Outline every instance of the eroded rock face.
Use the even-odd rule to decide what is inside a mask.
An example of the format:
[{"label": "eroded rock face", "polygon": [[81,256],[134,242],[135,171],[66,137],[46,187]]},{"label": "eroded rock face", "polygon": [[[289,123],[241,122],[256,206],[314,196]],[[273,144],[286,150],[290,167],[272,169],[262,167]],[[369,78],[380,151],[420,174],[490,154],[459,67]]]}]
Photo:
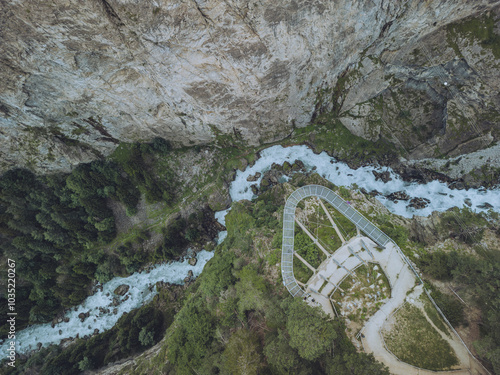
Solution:
[{"label": "eroded rock face", "polygon": [[[385,137],[396,143],[394,133],[414,157],[468,152],[491,143],[498,135],[492,129],[499,103],[497,50],[461,29],[450,29],[445,25],[474,14],[485,14],[495,3],[488,1],[450,2],[436,0],[424,2],[392,1],[312,0],[275,2],[247,1],[159,0],[145,3],[126,0],[97,0],[93,1],[61,0],[37,3],[21,0],[2,3],[0,78],[0,158],[3,169],[12,166],[30,166],[39,170],[67,170],[73,165],[111,153],[119,141],[147,140],[159,136],[184,144],[209,142],[219,134],[228,134],[252,144],[279,139],[289,134],[294,126],[304,126],[321,111],[334,111],[354,134],[370,139]],[[477,116],[477,131],[464,131],[462,116]],[[427,61],[424,47],[443,52],[433,61]],[[457,90],[473,102],[469,107],[461,105]],[[495,24],[496,10],[489,15]],[[450,86],[444,87],[441,79],[446,79]],[[412,137],[408,129],[419,135]]]}]

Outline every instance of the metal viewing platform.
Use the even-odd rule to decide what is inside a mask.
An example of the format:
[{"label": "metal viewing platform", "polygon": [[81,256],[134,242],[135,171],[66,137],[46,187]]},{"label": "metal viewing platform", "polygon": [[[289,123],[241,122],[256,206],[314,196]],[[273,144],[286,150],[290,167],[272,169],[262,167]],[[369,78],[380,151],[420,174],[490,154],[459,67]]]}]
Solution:
[{"label": "metal viewing platform", "polygon": [[294,243],[295,217],[296,207],[300,201],[311,196],[315,196],[326,201],[354,224],[362,232],[382,248],[384,248],[392,240],[373,224],[330,189],[319,185],[309,185],[296,189],[288,198],[285,205],[283,217],[283,231],[282,254],[281,265],[283,282],[292,296],[304,297],[306,293],[298,284],[294,276],[293,269]]}]

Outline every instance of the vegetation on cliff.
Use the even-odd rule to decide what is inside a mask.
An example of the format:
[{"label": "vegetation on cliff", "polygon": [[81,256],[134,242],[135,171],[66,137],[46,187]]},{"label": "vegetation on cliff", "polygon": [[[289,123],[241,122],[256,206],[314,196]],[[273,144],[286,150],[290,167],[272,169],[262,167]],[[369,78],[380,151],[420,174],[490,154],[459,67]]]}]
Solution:
[{"label": "vegetation on cliff", "polygon": [[[38,176],[27,170],[21,169],[10,170],[0,177],[0,237],[1,257],[15,259],[17,263],[17,306],[19,317],[17,328],[22,329],[24,325],[47,321],[53,318],[55,313],[63,307],[68,307],[79,303],[88,295],[91,282],[96,279],[104,282],[117,275],[134,272],[153,255],[134,250],[133,243],[129,242],[117,248],[115,252],[106,252],[103,247],[116,237],[115,217],[109,203],[113,201],[122,203],[126,208],[128,214],[134,216],[142,191],[149,202],[162,201],[172,203],[175,180],[171,173],[169,179],[160,180],[151,173],[151,159],[168,153],[169,146],[163,139],[157,139],[150,144],[130,145],[126,154],[115,160],[100,160],[78,166],[69,174]],[[163,259],[177,255],[182,245],[182,236],[186,223],[177,220],[166,233],[169,237],[159,256]],[[0,311],[4,312],[8,305],[2,296],[0,300]],[[0,336],[6,335],[6,324],[0,328]],[[144,241],[149,235],[145,231],[140,236]]]},{"label": "vegetation on cliff", "polygon": [[[159,354],[152,360],[139,360],[135,368],[126,368],[123,373],[148,374],[159,374],[163,373],[184,374],[200,373],[207,374],[312,374],[389,374],[382,365],[374,361],[372,356],[357,352],[345,333],[345,328],[340,320],[331,320],[318,308],[312,308],[299,299],[293,299],[283,286],[274,252],[279,251],[280,241],[273,240],[281,236],[281,215],[289,184],[274,186],[253,202],[244,201],[235,203],[226,218],[228,237],[216,250],[215,255],[196,282],[189,290],[183,307],[168,330]],[[302,184],[306,182],[302,177],[298,177]]]}]

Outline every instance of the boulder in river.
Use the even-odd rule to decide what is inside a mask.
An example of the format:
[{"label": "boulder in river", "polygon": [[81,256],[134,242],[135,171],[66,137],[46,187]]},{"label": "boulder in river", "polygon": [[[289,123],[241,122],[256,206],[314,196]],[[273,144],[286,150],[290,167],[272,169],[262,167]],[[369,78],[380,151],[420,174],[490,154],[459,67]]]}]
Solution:
[{"label": "boulder in river", "polygon": [[292,166],[292,171],[298,172],[299,171],[306,172],[306,169],[304,163],[302,161],[297,159],[298,160],[295,160]]},{"label": "boulder in river", "polygon": [[259,177],[260,179],[261,173],[262,172],[257,172],[253,175],[251,175],[247,177],[247,181],[250,182],[254,182],[258,180]]},{"label": "boulder in river", "polygon": [[[260,186],[259,191],[263,192],[272,187],[278,184],[284,173],[280,170],[273,168],[265,172],[262,178]],[[291,165],[290,168],[291,170]]]},{"label": "boulder in river", "polygon": [[184,279],[185,284],[186,283],[190,282],[193,276],[193,273],[191,269],[190,271],[189,269],[188,274]]},{"label": "boulder in river", "polygon": [[472,202],[470,198],[465,198],[464,201],[465,204],[470,207],[472,206]]},{"label": "boulder in river", "polygon": [[255,195],[259,195],[259,189],[257,185],[256,184],[252,184],[250,187],[252,191],[253,194]]},{"label": "boulder in river", "polygon": [[493,205],[489,204],[488,202],[484,202],[483,204],[476,206],[479,208],[484,209],[488,209],[493,208]]},{"label": "boulder in river", "polygon": [[121,296],[125,295],[128,291],[130,287],[128,286],[130,285],[123,284],[121,285],[120,285],[114,290],[114,294]]},{"label": "boulder in river", "polygon": [[430,200],[426,198],[416,197],[417,198],[412,198],[410,201],[409,207],[411,207],[417,209],[422,209],[426,207],[430,204]]},{"label": "boulder in river", "polygon": [[79,314],[78,317],[82,323],[88,316],[87,314],[82,312],[82,313]]},{"label": "boulder in river", "polygon": [[197,263],[197,258],[195,257],[193,257],[188,260],[190,261],[188,261],[191,266],[195,266]]},{"label": "boulder in river", "polygon": [[392,179],[389,172],[387,171],[382,172],[378,172],[374,170],[372,170],[373,175],[375,176],[375,180],[377,181],[380,180],[385,183],[392,180]]},{"label": "boulder in river", "polygon": [[398,191],[387,195],[387,198],[392,201],[403,200],[409,200],[410,198],[410,196],[404,192],[402,191]]}]

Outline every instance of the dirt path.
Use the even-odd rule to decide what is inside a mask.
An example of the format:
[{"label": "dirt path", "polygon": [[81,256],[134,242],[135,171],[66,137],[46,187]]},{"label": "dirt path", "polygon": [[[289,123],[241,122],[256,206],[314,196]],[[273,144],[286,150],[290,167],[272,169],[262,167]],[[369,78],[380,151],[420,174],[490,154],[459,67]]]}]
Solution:
[{"label": "dirt path", "polygon": [[[409,375],[432,374],[480,375],[488,373],[470,370],[471,364],[467,350],[455,336],[450,340],[446,340],[451,345],[465,370],[447,371],[434,371],[419,369],[397,359],[386,347],[381,334],[382,328],[388,317],[404,304],[408,294],[414,287],[421,294],[423,290],[422,285],[416,287],[417,277],[410,267],[398,246],[385,234],[331,190],[319,185],[307,185],[296,190],[289,196],[286,202],[283,215],[282,275],[284,284],[292,296],[305,297],[308,303],[321,306],[326,313],[334,318],[330,295],[353,270],[362,263],[371,262],[378,263],[384,272],[391,287],[391,297],[366,323],[362,330],[362,343],[366,353],[373,353],[375,358],[385,364],[393,374]],[[326,201],[353,223],[358,229],[358,235],[344,244],[332,254],[328,254],[316,238],[310,234],[304,226],[299,223],[302,229],[307,233],[320,249],[326,253],[326,258],[316,270],[306,263],[312,269],[313,274],[306,284],[298,284],[293,274],[294,240],[296,219],[295,213],[298,203],[304,199],[312,196],[318,197]],[[367,236],[360,236],[361,231]],[[336,225],[332,221],[332,228]],[[305,292],[301,287],[305,287]]]},{"label": "dirt path", "polygon": [[[369,353],[373,353],[375,358],[385,364],[389,369],[392,374],[401,375],[434,375],[438,374],[461,375],[479,375],[487,374],[470,356],[461,342],[459,342],[453,335],[451,339],[439,330],[437,330],[441,335],[451,346],[459,359],[462,369],[443,371],[435,371],[420,369],[401,361],[390,352],[387,349],[382,337],[382,329],[386,319],[404,304],[407,293],[413,286],[415,282],[415,276],[406,266],[400,273],[398,278],[393,287],[393,294],[387,303],[368,320],[362,331],[363,335],[362,342],[365,352]],[[422,285],[415,287],[415,295],[422,293]],[[430,322],[433,327],[437,329],[431,320],[425,315],[426,319]]]}]

